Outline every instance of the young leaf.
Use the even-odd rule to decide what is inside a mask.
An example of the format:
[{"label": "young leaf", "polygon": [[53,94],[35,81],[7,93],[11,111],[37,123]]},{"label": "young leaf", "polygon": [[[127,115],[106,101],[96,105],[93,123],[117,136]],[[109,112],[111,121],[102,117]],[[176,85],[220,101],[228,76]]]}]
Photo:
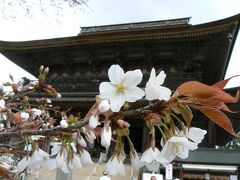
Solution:
[{"label": "young leaf", "polygon": [[239,138],[240,138],[240,136],[237,134],[236,134],[234,130],[231,122],[229,118],[221,111],[215,108],[208,107],[204,106],[190,105],[191,107],[199,110],[208,117],[208,118],[221,127],[231,134]]},{"label": "young leaf", "polygon": [[211,86],[219,87],[218,88],[222,89],[226,86],[229,81],[230,80],[235,77],[239,77],[240,75],[237,75],[233,76],[229,78],[218,82]]},{"label": "young leaf", "polygon": [[229,94],[225,92],[221,89],[216,86],[209,86],[205,84],[195,81],[189,81],[185,83],[184,83],[178,87],[175,93],[175,95],[180,96],[185,96],[197,98],[207,98],[212,100],[216,100],[228,103],[235,103],[239,100],[237,98],[237,100]]}]

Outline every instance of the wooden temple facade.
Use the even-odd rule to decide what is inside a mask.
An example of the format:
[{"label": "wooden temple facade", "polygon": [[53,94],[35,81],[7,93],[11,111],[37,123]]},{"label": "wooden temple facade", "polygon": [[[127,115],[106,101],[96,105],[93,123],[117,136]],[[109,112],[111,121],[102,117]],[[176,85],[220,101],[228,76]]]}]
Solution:
[{"label": "wooden temple facade", "polygon": [[[180,83],[190,80],[197,80],[210,85],[218,81],[223,79],[228,65],[233,47],[238,33],[240,20],[240,14],[226,19],[199,25],[194,25],[189,24],[189,18],[175,19],[170,20],[136,23],[103,26],[87,27],[83,27],[77,36],[71,37],[21,42],[12,42],[0,41],[0,52],[12,61],[32,74],[37,76],[38,70],[41,65],[47,66],[51,69],[47,80],[62,94],[62,98],[54,101],[57,103],[66,106],[72,106],[77,109],[85,113],[95,100],[100,82],[107,80],[107,71],[111,64],[119,64],[126,70],[139,68],[143,71],[144,77],[143,86],[148,79],[151,68],[155,67],[157,71],[164,70],[167,75],[165,85],[174,91]],[[204,117],[199,114],[193,122],[196,126],[208,129],[209,136],[203,146],[212,147],[218,144],[222,144],[224,140],[220,140],[216,138],[216,127]]]},{"label": "wooden temple facade", "polygon": [[[228,18],[213,22],[197,25],[193,25],[189,24],[189,18],[174,19],[170,20],[123,24],[102,26],[86,27],[82,27],[80,32],[77,36],[61,38],[20,42],[12,42],[0,41],[0,52],[9,59],[29,72],[37,76],[38,70],[41,65],[47,66],[51,69],[47,80],[62,94],[62,99],[55,99],[54,102],[67,107],[72,106],[74,110],[85,113],[94,102],[97,94],[100,82],[107,80],[107,71],[111,64],[119,64],[126,70],[139,68],[143,71],[144,77],[143,87],[149,77],[151,68],[154,67],[158,71],[163,70],[168,74],[164,85],[173,90],[181,83],[190,80],[197,80],[210,85],[218,81],[223,79],[227,68],[240,26],[240,14]],[[199,113],[195,113],[193,125],[208,130],[208,136],[201,145],[203,147],[213,147],[216,145],[222,145],[232,137],[212,123],[205,117]],[[137,150],[142,151],[147,145],[145,135],[147,132],[147,128],[140,123],[134,123],[131,128],[135,129],[134,134],[142,134],[141,138],[138,137],[132,140],[138,144]],[[240,122],[235,122],[236,131],[240,131]],[[239,121],[240,117],[234,116]]]}]

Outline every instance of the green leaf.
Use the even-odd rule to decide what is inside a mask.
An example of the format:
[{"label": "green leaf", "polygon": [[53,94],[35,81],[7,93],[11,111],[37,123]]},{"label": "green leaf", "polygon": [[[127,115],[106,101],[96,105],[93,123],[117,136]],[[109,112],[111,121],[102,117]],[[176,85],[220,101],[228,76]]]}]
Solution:
[{"label": "green leaf", "polygon": [[117,129],[117,135],[120,136],[129,136],[129,129],[128,128],[124,128],[122,129]]},{"label": "green leaf", "polygon": [[193,116],[191,109],[186,105],[184,104],[178,103],[178,108],[180,112],[181,115],[185,121],[188,127],[192,126],[191,125],[191,123]]}]

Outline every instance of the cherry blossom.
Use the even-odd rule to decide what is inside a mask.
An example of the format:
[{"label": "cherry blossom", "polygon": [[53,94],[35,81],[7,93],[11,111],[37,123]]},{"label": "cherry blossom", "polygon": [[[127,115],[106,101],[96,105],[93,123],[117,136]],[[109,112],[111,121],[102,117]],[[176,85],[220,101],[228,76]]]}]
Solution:
[{"label": "cherry blossom", "polygon": [[109,159],[108,163],[107,164],[107,169],[106,169],[108,174],[111,175],[115,176],[118,175],[125,175],[125,171],[123,162],[125,157],[124,154],[121,153],[119,156],[116,155]]},{"label": "cherry blossom", "polygon": [[68,123],[67,120],[63,119],[60,121],[60,124],[61,128],[67,128],[68,127]]},{"label": "cherry blossom", "polygon": [[129,71],[125,73],[124,72],[122,68],[118,65],[113,65],[109,68],[108,72],[108,76],[110,80],[110,82],[102,82],[99,87],[100,93],[100,98],[111,101],[110,102],[110,106],[112,111],[114,112],[118,112],[127,100],[128,103],[129,102],[134,102],[140,99],[144,96],[144,91],[138,87],[137,86],[142,80],[142,72],[138,69],[133,71]]},{"label": "cherry blossom", "polygon": [[[66,145],[69,147],[65,147],[60,143],[53,143],[53,147],[51,151],[51,156],[53,156],[57,155],[56,158],[49,159],[46,163],[46,166],[48,170],[52,170],[56,168],[60,168],[64,173],[69,173],[74,167],[79,168],[82,166],[78,155],[76,153],[76,148],[74,144],[73,143]],[[69,159],[69,157],[72,157],[72,159]],[[71,154],[71,155],[69,154],[70,152]]]},{"label": "cherry blossom", "polygon": [[192,127],[184,131],[186,132],[185,134],[183,130],[176,136],[171,137],[165,144],[162,151],[164,157],[170,161],[175,160],[173,159],[177,156],[181,158],[181,159],[185,159],[187,158],[189,154],[189,150],[195,150],[198,148],[198,144],[201,143],[202,140],[207,132],[206,130],[203,130],[199,128],[193,127]]},{"label": "cherry blossom", "polygon": [[142,163],[138,166],[141,166],[146,165],[147,168],[152,171],[155,171],[159,169],[161,163],[163,166],[167,166],[169,163],[169,161],[164,157],[163,156],[163,155],[159,150],[158,148],[154,147],[155,148],[151,147],[147,149],[142,155],[140,159],[140,163]]},{"label": "cherry blossom", "polygon": [[92,115],[89,120],[89,126],[90,128],[95,129],[99,124],[99,119],[98,115],[94,116],[95,115]]},{"label": "cherry blossom", "polygon": [[146,95],[146,99],[149,100],[153,100],[157,99],[162,100],[169,100],[169,99],[171,95],[171,91],[170,89],[160,85],[164,84],[163,83],[165,79],[166,75],[164,72],[165,71],[161,71],[157,77],[156,75],[155,68],[152,68],[150,75],[150,77],[146,85],[145,91]]},{"label": "cherry blossom", "polygon": [[80,152],[80,161],[83,167],[87,167],[92,165],[93,163],[93,162],[89,153],[89,152],[84,149],[83,148]]},{"label": "cherry blossom", "polygon": [[100,112],[106,112],[110,109],[110,105],[108,100],[102,100],[99,105],[98,108]]},{"label": "cherry blossom", "polygon": [[103,146],[107,149],[109,148],[111,143],[112,133],[111,126],[104,126],[101,132],[101,145]]},{"label": "cherry blossom", "polygon": [[29,156],[28,155],[23,158],[19,161],[17,165],[18,169],[20,172],[24,170],[24,169],[28,167],[29,169],[33,169],[36,170],[42,168],[44,166],[45,160],[49,159],[49,154],[42,150],[43,149],[37,148],[33,153],[31,157]]}]

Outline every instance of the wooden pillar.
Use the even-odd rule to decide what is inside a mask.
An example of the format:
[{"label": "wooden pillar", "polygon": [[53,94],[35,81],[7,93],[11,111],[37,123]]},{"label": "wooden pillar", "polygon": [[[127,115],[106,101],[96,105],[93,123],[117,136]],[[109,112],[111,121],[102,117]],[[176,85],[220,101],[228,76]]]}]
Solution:
[{"label": "wooden pillar", "polygon": [[240,166],[238,164],[237,171],[237,180],[240,180]]},{"label": "wooden pillar", "polygon": [[216,129],[215,124],[211,121],[209,119],[208,124],[208,147],[210,147],[215,148],[216,142]]},{"label": "wooden pillar", "polygon": [[143,123],[142,127],[143,125],[142,134],[142,149],[141,147],[142,150],[142,154],[149,146],[150,139],[149,130],[145,123]]},{"label": "wooden pillar", "polygon": [[60,168],[57,168],[56,175],[56,180],[72,180],[72,171],[68,173],[64,173]]}]

